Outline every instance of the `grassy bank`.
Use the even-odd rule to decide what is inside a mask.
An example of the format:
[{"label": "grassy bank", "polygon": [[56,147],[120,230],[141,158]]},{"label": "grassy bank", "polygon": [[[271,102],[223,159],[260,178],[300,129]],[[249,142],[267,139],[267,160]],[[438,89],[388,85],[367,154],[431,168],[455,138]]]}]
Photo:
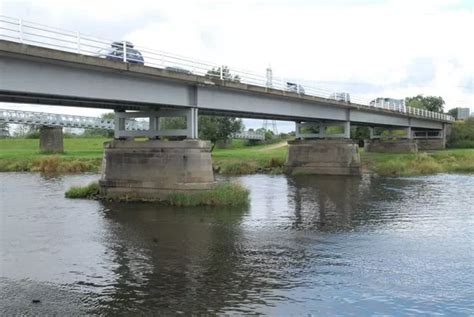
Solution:
[{"label": "grassy bank", "polygon": [[[81,138],[64,140],[65,153],[60,155],[49,155],[39,153],[39,141],[34,139],[0,139],[0,171],[34,171],[50,173],[83,172],[96,172],[100,169],[103,151],[103,143],[108,139],[98,138],[91,139]],[[474,149],[450,149],[442,151],[435,151],[431,153],[405,154],[362,153],[361,158],[365,169],[383,176],[399,176],[422,175],[448,172],[474,172]],[[215,148],[212,155],[214,169],[217,173],[229,175],[236,175],[258,173],[281,173],[287,154],[286,141],[268,145],[260,145],[246,146],[242,140],[233,141],[232,148],[223,149]]]},{"label": "grassy bank", "polygon": [[[193,193],[176,193],[170,194],[166,199],[159,201],[162,203],[167,205],[184,207],[205,206],[239,206],[249,204],[249,191],[238,183],[224,183],[216,186],[213,189],[205,191]],[[101,199],[99,192],[99,186],[96,181],[85,186],[72,186],[65,194],[66,198],[77,199]],[[127,197],[122,200],[126,201],[135,201]]]},{"label": "grassy bank", "polygon": [[365,167],[369,170],[381,176],[407,176],[424,175],[440,173],[474,173],[474,149],[449,149],[451,150],[436,151],[429,153],[422,152],[417,154],[400,154],[378,153],[362,153],[361,159]]},{"label": "grassy bank", "polygon": [[251,174],[261,172],[281,173],[286,158],[287,152],[286,140],[281,142],[269,145],[239,146],[238,143],[233,147],[229,149],[214,149],[212,155],[214,170],[221,174],[232,175]]},{"label": "grassy bank", "polygon": [[0,171],[29,171],[51,173],[65,173],[70,172],[74,173],[83,172],[96,172],[100,169],[103,150],[103,143],[107,140],[100,138],[84,138],[78,139],[64,139],[64,143],[65,153],[58,155],[44,154],[39,152],[39,139],[0,139]]},{"label": "grassy bank", "polygon": [[[100,169],[103,152],[103,143],[108,139],[98,138],[73,138],[64,140],[65,153],[55,155],[39,153],[39,139],[0,139],[0,171],[29,171],[50,173],[85,172],[96,172]],[[231,148],[227,149],[221,149],[215,148],[212,154],[215,172],[232,175],[247,174],[266,171],[280,172],[286,156],[286,142],[268,145],[262,145],[246,146],[242,140],[235,140]]]}]

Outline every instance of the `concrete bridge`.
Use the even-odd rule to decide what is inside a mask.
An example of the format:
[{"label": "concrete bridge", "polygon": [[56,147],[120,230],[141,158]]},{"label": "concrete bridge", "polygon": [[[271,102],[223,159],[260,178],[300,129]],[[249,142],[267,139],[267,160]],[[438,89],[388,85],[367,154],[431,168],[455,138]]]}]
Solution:
[{"label": "concrete bridge", "polygon": [[[198,140],[198,114],[230,115],[240,117],[295,121],[297,141],[289,142],[289,152],[286,165],[289,172],[354,175],[360,174],[360,160],[357,144],[350,140],[350,127],[355,126],[382,127],[386,129],[404,129],[405,135],[393,134],[389,143],[380,141],[380,137],[373,133],[369,149],[380,150],[415,151],[421,138],[427,139],[430,148],[444,148],[447,127],[453,119],[449,116],[403,106],[391,107],[374,107],[367,103],[353,103],[332,99],[312,93],[310,89],[292,91],[277,85],[269,75],[263,84],[246,73],[236,71],[231,75],[221,67],[204,72],[194,65],[193,71],[179,72],[175,69],[131,63],[124,57],[124,61],[114,61],[77,52],[68,52],[0,39],[0,100],[5,102],[55,105],[114,109],[116,114],[115,122],[115,140],[105,145],[103,177],[101,183],[102,192],[111,197],[123,195],[136,195],[142,197],[162,195],[175,191],[189,191],[210,188],[214,183],[208,142]],[[186,117],[186,128],[174,130],[160,129],[159,117]],[[127,121],[141,117],[149,118],[149,130],[141,131],[127,129]],[[167,136],[178,136],[187,137],[185,141],[165,142],[158,139]],[[149,142],[134,142],[133,137],[148,137]]]}]

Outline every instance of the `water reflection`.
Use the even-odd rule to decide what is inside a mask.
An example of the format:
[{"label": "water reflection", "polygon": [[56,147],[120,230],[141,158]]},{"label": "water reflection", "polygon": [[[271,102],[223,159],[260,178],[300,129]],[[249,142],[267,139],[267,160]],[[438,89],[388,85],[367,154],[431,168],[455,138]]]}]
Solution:
[{"label": "water reflection", "polygon": [[316,229],[322,231],[329,231],[348,230],[352,228],[352,217],[360,208],[360,204],[370,187],[370,178],[352,177],[341,176],[301,177],[288,177],[289,187],[293,189],[288,198],[293,206],[295,215],[293,224],[293,228],[298,229]]},{"label": "water reflection", "polygon": [[[230,292],[234,287],[245,288],[245,277],[240,278],[237,286],[231,272],[240,272],[242,263],[235,247],[241,233],[239,224],[246,209],[228,209],[224,210],[208,209],[177,209],[149,204],[126,204],[104,203],[103,214],[107,222],[107,234],[104,241],[112,257],[115,279],[112,290],[100,298],[99,308],[92,313],[152,312],[158,310],[166,313],[175,313],[179,311],[199,311],[218,312],[234,297],[242,293],[240,289]],[[175,302],[179,299],[179,305]]]},{"label": "water reflection", "polygon": [[[238,178],[251,192],[251,205],[242,209],[174,208],[151,204],[121,204],[65,199],[63,193],[71,184],[87,184],[98,175],[63,176],[58,178],[27,174],[1,173],[0,263],[0,313],[6,315],[31,314],[94,314],[115,315],[205,313],[346,315],[409,315],[415,312],[430,314],[468,314],[473,311],[472,269],[473,255],[474,219],[471,206],[474,195],[474,180],[473,176],[445,175],[430,177],[389,179],[365,177],[293,177],[261,175],[246,176]],[[41,298],[41,305],[31,305],[31,298]]]}]

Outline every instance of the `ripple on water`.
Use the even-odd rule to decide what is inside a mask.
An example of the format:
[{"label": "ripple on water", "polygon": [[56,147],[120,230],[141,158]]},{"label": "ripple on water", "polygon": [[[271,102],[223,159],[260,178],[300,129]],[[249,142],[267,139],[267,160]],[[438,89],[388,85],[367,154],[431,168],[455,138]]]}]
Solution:
[{"label": "ripple on water", "polygon": [[[395,315],[472,315],[474,311],[473,273],[474,253],[474,175],[445,175],[405,178],[337,177],[295,177],[260,175],[237,177],[251,192],[251,205],[245,208],[173,208],[152,204],[118,204],[93,201],[64,199],[64,192],[70,185],[85,184],[97,179],[98,175],[47,177],[31,173],[2,173],[0,177],[1,184],[0,237],[0,311],[2,315],[27,314],[124,314],[161,312],[170,314],[196,312],[240,314],[255,313],[275,314],[354,315],[382,314]],[[34,299],[42,300],[40,304],[30,303]]]}]

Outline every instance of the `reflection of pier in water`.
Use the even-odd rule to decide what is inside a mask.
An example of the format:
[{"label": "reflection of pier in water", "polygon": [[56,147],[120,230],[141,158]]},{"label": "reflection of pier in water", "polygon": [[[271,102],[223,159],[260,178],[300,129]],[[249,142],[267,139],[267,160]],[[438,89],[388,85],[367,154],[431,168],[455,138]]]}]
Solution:
[{"label": "reflection of pier in water", "polygon": [[243,303],[258,294],[258,288],[265,288],[254,280],[251,265],[241,253],[239,241],[243,241],[240,230],[240,222],[245,210],[187,209],[176,209],[148,204],[126,205],[105,203],[104,215],[109,222],[106,244],[116,265],[113,270],[116,277],[111,290],[104,295],[98,295],[101,309],[92,313],[105,314],[137,313],[137,303],[141,303],[139,311],[147,313],[156,312],[174,314],[179,311],[188,312],[222,312],[223,308]]},{"label": "reflection of pier in water", "polygon": [[[342,231],[351,230],[358,226],[369,222],[378,223],[386,222],[390,217],[378,209],[378,201],[385,203],[392,201],[399,203],[408,198],[396,189],[390,190],[386,188],[382,189],[384,180],[365,175],[361,177],[343,176],[319,176],[315,177],[299,176],[288,178],[289,196],[289,204],[294,210],[293,229],[316,229],[320,231]],[[401,188],[407,186],[405,181],[399,180]]]},{"label": "reflection of pier in water", "polygon": [[[104,244],[113,263],[113,279],[105,282],[109,285],[106,291],[89,294],[97,297],[99,309],[91,312],[99,314],[144,313],[156,312],[174,314],[179,311],[188,312],[216,313],[233,312],[238,313],[269,312],[269,304],[291,299],[291,289],[308,284],[329,282],[335,277],[326,274],[328,266],[347,266],[341,255],[334,249],[331,241],[322,236],[307,235],[302,231],[315,229],[322,232],[352,229],[358,225],[379,217],[377,210],[366,204],[374,203],[373,191],[379,185],[377,179],[352,177],[318,177],[270,178],[271,185],[252,180],[261,191],[255,191],[259,212],[244,210],[210,209],[182,209],[146,204],[122,204],[104,203],[104,215],[105,223]],[[261,218],[287,219],[289,226],[278,224],[262,227],[258,224]],[[400,195],[396,190],[390,199],[398,200]],[[318,275],[318,280],[308,280],[305,276]],[[289,196],[285,199],[277,194],[287,191]]]}]

